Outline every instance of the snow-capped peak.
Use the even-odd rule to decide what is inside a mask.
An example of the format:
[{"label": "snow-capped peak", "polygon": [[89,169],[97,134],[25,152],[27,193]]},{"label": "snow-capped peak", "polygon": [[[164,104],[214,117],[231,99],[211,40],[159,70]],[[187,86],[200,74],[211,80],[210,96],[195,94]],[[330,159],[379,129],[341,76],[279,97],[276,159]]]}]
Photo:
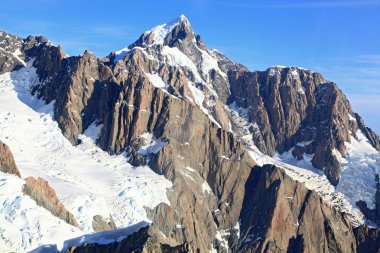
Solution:
[{"label": "snow-capped peak", "polygon": [[183,14],[181,14],[181,15],[174,19],[174,20],[172,21],[177,20],[181,22],[185,21],[189,22],[189,21],[185,15]]},{"label": "snow-capped peak", "polygon": [[181,15],[164,24],[159,25],[149,30],[144,32],[140,38],[134,43],[125,48],[114,52],[114,61],[115,63],[121,59],[131,51],[135,47],[149,47],[155,45],[165,45],[165,40],[169,35],[178,25],[183,24],[190,33],[194,33],[191,30],[191,26],[189,20],[182,13]]},{"label": "snow-capped peak", "polygon": [[167,23],[160,25],[159,25],[148,31],[144,33],[146,34],[150,34],[151,37],[152,35],[152,40],[153,41],[146,43],[150,45],[163,44],[166,37],[171,33],[173,29],[179,25],[179,24],[184,23],[190,24],[187,18],[183,15],[183,14],[178,17],[172,20]]}]

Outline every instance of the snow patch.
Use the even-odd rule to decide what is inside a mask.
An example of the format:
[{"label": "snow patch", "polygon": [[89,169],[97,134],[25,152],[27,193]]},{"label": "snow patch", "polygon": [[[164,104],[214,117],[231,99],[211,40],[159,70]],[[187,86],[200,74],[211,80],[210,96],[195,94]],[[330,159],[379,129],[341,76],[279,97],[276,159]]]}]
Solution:
[{"label": "snow patch", "polygon": [[152,45],[163,44],[165,39],[172,31],[172,30],[182,22],[186,21],[188,22],[185,16],[183,15],[180,16],[165,24],[159,25],[150,30],[144,33],[148,34],[152,34],[153,36],[153,40],[151,44],[149,45]]},{"label": "snow patch", "polygon": [[356,122],[356,118],[354,117],[349,113],[348,112],[349,120],[352,121]]},{"label": "snow patch", "polygon": [[131,50],[127,47],[120,50],[116,51],[115,50],[115,54],[114,63],[116,63],[121,59],[125,57]]},{"label": "snow patch", "polygon": [[227,252],[229,252],[229,248],[228,241],[225,237],[231,234],[226,230],[217,230],[217,232],[215,236],[215,239],[220,242],[220,245],[225,248]]},{"label": "snow patch", "polygon": [[163,46],[162,53],[166,60],[166,61],[169,65],[183,67],[187,67],[191,73],[194,77],[196,82],[200,82],[201,83],[203,81],[201,77],[198,72],[197,68],[193,61],[192,61],[182,52],[176,47]]},{"label": "snow patch", "polygon": [[205,180],[202,184],[202,191],[203,193],[207,193],[211,194],[213,193],[211,188],[207,182]]},{"label": "snow patch", "polygon": [[156,73],[152,74],[148,73],[145,73],[147,76],[149,80],[155,87],[163,89],[166,91],[166,89],[165,89],[167,86],[160,76]]},{"label": "snow patch", "polygon": [[140,136],[140,137],[144,139],[146,144],[139,149],[139,153],[140,153],[145,156],[152,153],[152,154],[156,154],[164,147],[168,144],[167,142],[160,140],[162,139],[155,140],[152,133],[145,133]]},{"label": "snow patch", "polygon": [[22,52],[21,52],[19,48],[17,48],[15,52],[12,53],[13,56],[18,60],[25,66],[27,65],[23,59],[21,59]]},{"label": "snow patch", "polygon": [[201,53],[202,57],[201,68],[201,70],[205,76],[209,79],[210,75],[210,71],[214,69],[216,71],[224,78],[227,79],[227,74],[220,70],[218,62],[214,57],[207,52],[203,50],[198,48]]}]

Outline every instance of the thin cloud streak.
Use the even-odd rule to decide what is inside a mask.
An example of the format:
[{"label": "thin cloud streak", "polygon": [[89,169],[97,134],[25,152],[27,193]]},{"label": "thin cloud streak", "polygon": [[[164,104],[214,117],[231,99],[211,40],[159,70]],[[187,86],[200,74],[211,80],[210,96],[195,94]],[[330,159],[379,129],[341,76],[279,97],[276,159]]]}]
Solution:
[{"label": "thin cloud streak", "polygon": [[377,134],[380,134],[380,122],[377,120],[380,116],[380,112],[376,110],[373,109],[376,108],[380,108],[380,95],[372,95],[354,94],[348,93],[347,96],[355,112],[359,113],[359,115],[363,117],[367,125],[373,129]]},{"label": "thin cloud streak", "polygon": [[72,32],[78,33],[92,35],[111,36],[116,37],[120,37],[128,35],[130,33],[131,29],[123,27],[111,26],[95,26],[87,28],[83,28],[76,30],[75,30]]},{"label": "thin cloud streak", "polygon": [[244,8],[255,8],[278,9],[296,9],[319,8],[342,8],[357,7],[380,6],[380,0],[365,0],[361,1],[359,0],[357,1],[321,1],[297,3],[287,3],[275,2],[263,4],[248,4],[230,3],[224,2],[214,3],[217,4],[231,7]]},{"label": "thin cloud streak", "polygon": [[357,56],[356,59],[359,62],[368,63],[373,64],[380,65],[380,55],[359,55],[361,56]]},{"label": "thin cloud streak", "polygon": [[362,109],[367,111],[369,112],[373,112],[373,108],[379,108],[380,106],[380,95],[374,95],[352,94],[350,93],[346,95],[349,97],[351,103],[352,103],[358,106],[361,106]]}]

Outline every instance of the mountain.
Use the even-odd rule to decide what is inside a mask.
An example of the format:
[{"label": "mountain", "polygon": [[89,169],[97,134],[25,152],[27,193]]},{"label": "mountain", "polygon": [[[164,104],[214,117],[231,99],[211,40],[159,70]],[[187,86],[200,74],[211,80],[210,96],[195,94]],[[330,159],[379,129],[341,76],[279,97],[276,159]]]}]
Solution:
[{"label": "mountain", "polygon": [[194,33],[189,21],[184,15],[145,32],[131,45],[100,59],[87,50],[80,56],[67,56],[60,46],[55,46],[42,36],[23,39],[4,32],[0,32],[0,103],[0,139],[10,147],[1,149],[1,158],[6,157],[6,168],[1,162],[0,197],[0,249],[21,252],[34,249],[39,252],[375,252],[380,250],[379,237],[380,187],[375,178],[380,172],[380,139],[352,109],[350,103],[338,86],[312,71],[296,67],[272,67],[264,71],[251,71],[215,50],[209,50],[200,36]]}]

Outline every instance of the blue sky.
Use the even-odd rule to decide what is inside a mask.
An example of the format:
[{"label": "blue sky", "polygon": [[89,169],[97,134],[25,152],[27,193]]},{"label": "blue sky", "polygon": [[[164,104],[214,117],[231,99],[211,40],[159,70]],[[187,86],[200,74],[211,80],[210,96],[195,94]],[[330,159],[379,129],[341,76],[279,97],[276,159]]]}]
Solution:
[{"label": "blue sky", "polygon": [[263,70],[272,65],[301,66],[321,73],[326,78],[337,83],[349,98],[355,111],[362,115],[368,125],[380,135],[380,0],[330,0],[300,1],[270,0],[264,1],[244,0],[193,0],[145,1],[55,0],[16,0],[2,2],[0,12],[0,29],[25,37],[30,34],[37,35],[44,35],[55,44],[61,44],[66,52],[71,55],[81,54],[85,49],[89,49],[101,58],[110,52],[123,48],[138,38],[140,34],[154,26],[168,21],[183,13],[190,21],[195,32],[201,35],[209,48],[217,48],[232,59],[245,65],[254,70]]}]

